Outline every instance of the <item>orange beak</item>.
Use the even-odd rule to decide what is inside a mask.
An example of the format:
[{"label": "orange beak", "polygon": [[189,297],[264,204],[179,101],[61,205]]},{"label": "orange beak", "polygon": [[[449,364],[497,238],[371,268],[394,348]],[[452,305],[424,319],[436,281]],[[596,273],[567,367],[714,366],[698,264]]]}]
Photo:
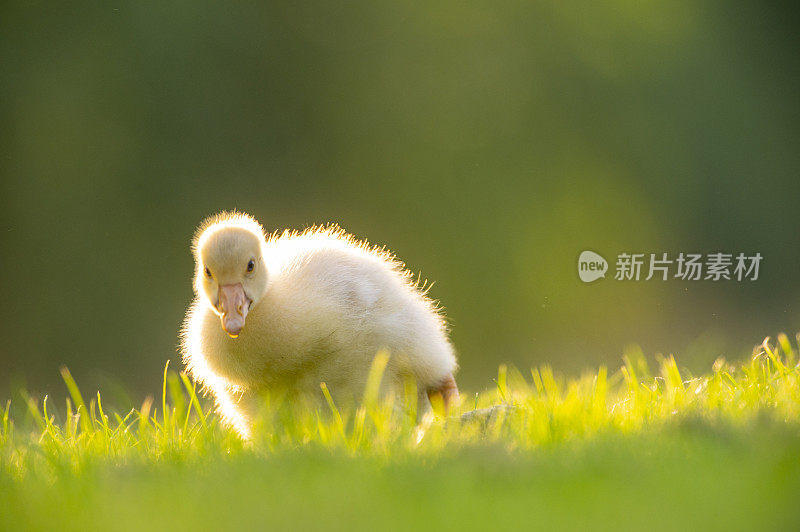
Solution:
[{"label": "orange beak", "polygon": [[244,326],[246,318],[251,302],[245,293],[241,283],[220,285],[218,294],[219,300],[218,307],[221,317],[222,327],[231,338],[237,338]]}]

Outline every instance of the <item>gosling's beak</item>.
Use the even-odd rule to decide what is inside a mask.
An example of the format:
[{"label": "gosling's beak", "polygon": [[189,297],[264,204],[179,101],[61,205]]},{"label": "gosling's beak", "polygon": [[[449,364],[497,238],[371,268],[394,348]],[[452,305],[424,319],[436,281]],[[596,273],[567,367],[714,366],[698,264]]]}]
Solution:
[{"label": "gosling's beak", "polygon": [[237,338],[243,327],[251,302],[245,293],[241,283],[220,285],[218,294],[219,300],[218,307],[221,317],[222,327],[228,334],[232,338]]}]

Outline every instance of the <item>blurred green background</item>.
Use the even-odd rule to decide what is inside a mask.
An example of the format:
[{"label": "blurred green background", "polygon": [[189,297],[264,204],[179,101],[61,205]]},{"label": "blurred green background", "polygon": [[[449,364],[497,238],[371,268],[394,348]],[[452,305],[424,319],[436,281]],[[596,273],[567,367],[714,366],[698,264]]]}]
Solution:
[{"label": "blurred green background", "polygon": [[[238,208],[257,216],[268,230],[330,222],[395,251],[415,271],[436,282],[432,293],[447,309],[460,359],[462,388],[489,387],[499,362],[525,367],[546,362],[569,373],[600,364],[616,365],[627,343],[639,343],[647,353],[676,353],[684,366],[703,370],[717,355],[742,356],[766,334],[799,331],[800,69],[798,17],[792,4],[713,1],[643,2],[268,2],[247,4],[192,1],[99,2],[92,5],[3,1],[0,12],[0,392],[22,384],[35,393],[63,391],[57,367],[67,364],[84,388],[125,389],[135,396],[158,390],[165,359],[176,361],[177,332],[192,294],[189,243],[195,225],[217,210]],[[760,252],[765,259],[757,282],[579,282],[576,271],[577,255],[591,248],[612,261],[619,252]]]}]

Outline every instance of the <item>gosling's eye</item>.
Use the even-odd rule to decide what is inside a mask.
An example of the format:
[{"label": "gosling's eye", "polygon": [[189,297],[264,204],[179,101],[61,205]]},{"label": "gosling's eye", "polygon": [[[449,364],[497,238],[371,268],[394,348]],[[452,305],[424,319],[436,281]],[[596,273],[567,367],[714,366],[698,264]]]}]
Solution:
[{"label": "gosling's eye", "polygon": [[249,273],[253,272],[253,271],[255,267],[255,263],[253,259],[252,259],[248,262],[247,267],[247,272]]},{"label": "gosling's eye", "polygon": [[212,277],[212,275],[210,269],[207,267],[205,267],[204,272],[207,278],[211,279]]}]

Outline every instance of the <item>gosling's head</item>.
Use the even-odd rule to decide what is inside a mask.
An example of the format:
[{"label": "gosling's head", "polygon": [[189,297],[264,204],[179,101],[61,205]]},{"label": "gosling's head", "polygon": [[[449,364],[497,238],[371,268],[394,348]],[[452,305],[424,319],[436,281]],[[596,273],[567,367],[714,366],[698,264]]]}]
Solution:
[{"label": "gosling's head", "polygon": [[222,328],[233,338],[237,338],[244,328],[248,312],[266,293],[268,275],[263,258],[265,236],[260,224],[247,214],[234,212],[218,214],[206,220],[198,229],[193,246],[196,264],[195,291],[197,295],[203,297],[220,317]]}]

